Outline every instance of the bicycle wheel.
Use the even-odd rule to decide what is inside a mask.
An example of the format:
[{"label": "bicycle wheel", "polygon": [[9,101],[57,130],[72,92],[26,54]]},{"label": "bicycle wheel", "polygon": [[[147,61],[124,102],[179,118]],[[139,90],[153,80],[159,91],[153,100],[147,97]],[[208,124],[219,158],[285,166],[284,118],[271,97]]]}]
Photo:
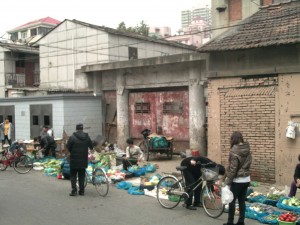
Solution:
[{"label": "bicycle wheel", "polygon": [[147,160],[145,161],[149,161],[149,151],[148,142],[145,140],[143,140],[139,145],[140,149],[143,151],[145,159]]},{"label": "bicycle wheel", "polygon": [[2,155],[0,161],[0,171],[5,171],[7,169],[9,161],[8,160],[6,156]]},{"label": "bicycle wheel", "polygon": [[26,155],[22,155],[18,157],[17,157],[14,162],[13,165],[14,170],[19,173],[22,174],[28,173],[33,167],[33,159]]},{"label": "bicycle wheel", "polygon": [[179,204],[182,199],[182,191],[183,189],[181,184],[178,179],[172,176],[166,176],[161,179],[157,185],[157,199],[158,201],[164,208],[171,209],[175,207]]},{"label": "bicycle wheel", "polygon": [[207,183],[203,188],[201,192],[201,198],[203,207],[205,211],[208,216],[213,218],[217,218],[222,215],[223,211],[224,211],[225,205],[222,204],[221,197],[221,187],[218,185],[211,183],[212,184]]},{"label": "bicycle wheel", "polygon": [[92,177],[92,182],[100,196],[104,197],[108,194],[109,188],[109,182],[107,176],[105,172],[102,168],[98,167],[99,168],[95,168]]}]

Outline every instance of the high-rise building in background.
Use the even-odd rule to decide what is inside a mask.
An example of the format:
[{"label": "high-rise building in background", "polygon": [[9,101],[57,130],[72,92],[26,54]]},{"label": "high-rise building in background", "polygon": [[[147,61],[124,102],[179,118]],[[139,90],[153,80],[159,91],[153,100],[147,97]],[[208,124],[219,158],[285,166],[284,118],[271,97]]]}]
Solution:
[{"label": "high-rise building in background", "polygon": [[199,16],[203,18],[203,20],[207,22],[210,26],[212,22],[211,19],[211,9],[207,6],[203,8],[198,7],[194,7],[190,10],[187,10],[181,11],[181,27],[184,28],[189,26],[192,22],[194,20],[199,17]]}]

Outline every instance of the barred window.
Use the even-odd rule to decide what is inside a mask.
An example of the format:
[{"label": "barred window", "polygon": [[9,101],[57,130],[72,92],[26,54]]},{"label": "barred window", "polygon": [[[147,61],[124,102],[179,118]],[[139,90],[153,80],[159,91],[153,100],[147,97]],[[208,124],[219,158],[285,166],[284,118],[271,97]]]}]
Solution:
[{"label": "barred window", "polygon": [[182,114],[183,112],[183,107],[181,102],[165,102],[163,105],[163,113],[168,114]]},{"label": "barred window", "polygon": [[148,102],[139,102],[135,103],[135,113],[150,113],[150,103]]}]

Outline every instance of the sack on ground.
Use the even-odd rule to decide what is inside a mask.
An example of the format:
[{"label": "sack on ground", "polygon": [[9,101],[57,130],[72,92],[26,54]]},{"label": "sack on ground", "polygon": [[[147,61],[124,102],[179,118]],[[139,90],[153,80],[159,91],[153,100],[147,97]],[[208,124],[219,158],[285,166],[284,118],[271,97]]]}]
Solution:
[{"label": "sack on ground", "polygon": [[221,192],[222,196],[222,202],[224,205],[227,204],[231,203],[233,200],[233,194],[229,188],[230,187],[226,185],[225,187],[222,187],[222,192],[221,190],[222,194]]}]

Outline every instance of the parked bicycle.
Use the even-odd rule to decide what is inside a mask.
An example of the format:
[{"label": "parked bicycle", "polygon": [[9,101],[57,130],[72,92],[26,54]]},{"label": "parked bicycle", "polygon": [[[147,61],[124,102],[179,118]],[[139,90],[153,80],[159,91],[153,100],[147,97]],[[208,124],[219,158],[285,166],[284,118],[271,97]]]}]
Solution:
[{"label": "parked bicycle", "polygon": [[218,171],[218,167],[208,168],[204,167],[212,164],[209,164],[201,165],[202,176],[196,181],[193,184],[186,186],[184,180],[183,171],[188,168],[182,165],[175,168],[181,172],[181,178],[178,178],[172,175],[167,175],[161,179],[157,185],[157,197],[158,201],[164,208],[171,209],[177,206],[181,202],[183,202],[187,198],[202,184],[202,190],[200,195],[202,204],[205,211],[208,216],[213,218],[217,218],[222,215],[225,207],[222,203],[221,198],[221,187],[216,184],[219,175]]},{"label": "parked bicycle", "polygon": [[10,152],[8,148],[4,149],[1,156],[0,161],[0,171],[4,171],[6,170],[8,166],[12,166],[17,173],[23,174],[28,173],[33,167],[33,159],[28,156],[25,152],[22,146],[21,146],[17,143],[11,143],[14,148],[12,152]]},{"label": "parked bicycle", "polygon": [[[93,185],[100,196],[104,197],[108,194],[109,188],[109,183],[107,175],[103,168],[102,168],[96,165],[101,161],[90,161],[90,162],[92,165],[92,173],[90,174],[86,168],[85,174],[86,172],[85,177],[84,186],[86,187],[88,183],[91,183]],[[78,180],[77,182],[77,187],[78,185]]]}]

